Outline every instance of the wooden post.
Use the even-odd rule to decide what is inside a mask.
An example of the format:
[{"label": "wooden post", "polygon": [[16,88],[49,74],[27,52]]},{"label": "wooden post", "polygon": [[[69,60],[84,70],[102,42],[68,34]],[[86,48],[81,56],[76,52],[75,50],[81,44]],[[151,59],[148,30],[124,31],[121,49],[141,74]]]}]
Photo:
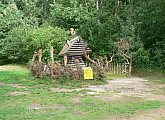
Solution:
[{"label": "wooden post", "polygon": [[125,63],[125,67],[124,70],[126,76],[127,74],[127,63]]},{"label": "wooden post", "polygon": [[115,73],[114,70],[114,62],[112,65],[113,73]]},{"label": "wooden post", "polygon": [[52,65],[54,62],[53,51],[54,51],[52,46],[50,50],[50,57]]},{"label": "wooden post", "polygon": [[39,56],[38,62],[41,63],[42,59],[42,50],[40,48],[38,51],[38,58]]},{"label": "wooden post", "polygon": [[76,66],[77,71],[79,71],[79,66],[80,68],[79,64],[80,62],[78,58],[75,58],[74,62]]},{"label": "wooden post", "polygon": [[117,66],[117,75],[119,73],[119,69],[118,62],[116,68]]},{"label": "wooden post", "polygon": [[64,66],[68,65],[67,64],[67,58],[68,60],[66,53],[64,56]]},{"label": "wooden post", "polygon": [[[88,65],[86,66],[90,66],[90,62],[86,64]],[[89,54],[86,55],[90,58]]]},{"label": "wooden post", "polygon": [[111,72],[111,62],[108,67]]},{"label": "wooden post", "polygon": [[38,52],[34,52],[31,65],[30,68],[32,71],[34,64],[35,60],[37,53]]},{"label": "wooden post", "polygon": [[122,63],[120,63],[120,74],[122,74]]},{"label": "wooden post", "polygon": [[132,58],[129,59],[129,64],[128,73],[128,77],[131,77],[131,73],[132,65]]},{"label": "wooden post", "polygon": [[114,63],[114,74],[116,74],[116,69],[115,66],[116,68],[116,63]]},{"label": "wooden post", "polygon": [[51,59],[50,70],[51,78],[53,78],[53,73],[54,63],[53,50],[54,52],[53,47],[51,47],[50,52],[50,61]]},{"label": "wooden post", "polygon": [[121,73],[123,76],[123,63],[121,63]]}]

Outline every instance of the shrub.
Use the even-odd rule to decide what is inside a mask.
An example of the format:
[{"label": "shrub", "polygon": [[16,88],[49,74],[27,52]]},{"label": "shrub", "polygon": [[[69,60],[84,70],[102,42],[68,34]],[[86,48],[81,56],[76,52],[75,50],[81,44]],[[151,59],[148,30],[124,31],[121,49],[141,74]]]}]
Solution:
[{"label": "shrub", "polygon": [[43,60],[46,62],[48,62],[50,54],[50,47],[53,46],[55,50],[54,53],[54,58],[57,59],[59,58],[58,55],[63,46],[63,45],[67,39],[67,32],[63,29],[56,27],[55,28],[48,25],[46,27],[46,25],[39,28],[31,28],[23,26],[21,27],[15,28],[9,32],[8,36],[4,39],[3,40],[3,45],[0,45],[0,46],[4,46],[0,51],[1,58],[2,58],[9,62],[27,62],[32,58],[34,51],[38,51],[36,50],[40,48],[43,50]]}]

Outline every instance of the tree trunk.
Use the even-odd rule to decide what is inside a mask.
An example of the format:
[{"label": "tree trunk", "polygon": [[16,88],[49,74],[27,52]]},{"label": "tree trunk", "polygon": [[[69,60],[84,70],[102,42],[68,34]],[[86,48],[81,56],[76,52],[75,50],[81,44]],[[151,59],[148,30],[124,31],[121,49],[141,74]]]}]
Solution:
[{"label": "tree trunk", "polygon": [[98,12],[99,9],[99,0],[96,0],[96,8]]},{"label": "tree trunk", "polygon": [[87,55],[86,50],[88,48],[84,48],[84,57],[92,64],[96,65],[96,67],[99,67],[99,65]]},{"label": "tree trunk", "polygon": [[120,0],[115,0],[115,4],[116,4],[115,8],[115,12],[114,14],[116,17],[119,11],[120,4]]}]

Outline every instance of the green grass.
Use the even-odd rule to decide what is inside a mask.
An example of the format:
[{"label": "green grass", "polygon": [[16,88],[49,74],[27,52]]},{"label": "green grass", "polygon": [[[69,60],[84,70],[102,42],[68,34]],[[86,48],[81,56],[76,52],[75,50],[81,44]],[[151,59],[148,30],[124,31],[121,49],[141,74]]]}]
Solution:
[{"label": "green grass", "polygon": [[[13,91],[19,91],[15,88],[5,87],[3,87],[4,92],[2,93],[3,99],[0,105],[1,105],[0,114],[0,119],[5,120],[21,120],[25,119],[46,120],[44,119],[52,120],[56,119],[61,120],[78,120],[76,119],[85,120],[89,120],[102,119],[104,115],[105,116],[108,116],[122,114],[133,114],[139,111],[147,110],[152,109],[159,108],[161,105],[161,103],[157,101],[147,101],[139,99],[135,99],[137,100],[131,103],[126,101],[122,103],[118,102],[104,102],[96,98],[95,98],[88,96],[81,97],[81,101],[77,103],[72,102],[72,98],[78,96],[80,92],[62,93],[50,92],[50,91],[34,88],[27,90],[27,91],[32,93],[27,95],[13,96],[5,96],[6,93]],[[41,109],[35,110],[28,108],[33,104],[39,104],[43,106],[45,106]],[[64,106],[64,109],[56,109],[49,107],[52,106],[56,104]]]},{"label": "green grass", "polygon": [[163,117],[159,120],[165,120],[165,117]]},{"label": "green grass", "polygon": [[133,69],[133,76],[142,77],[147,79],[151,81],[152,82],[160,84],[165,84],[165,70],[160,70],[156,69],[158,70],[146,69]]},{"label": "green grass", "polygon": [[161,89],[161,94],[165,95],[165,87],[164,87],[162,88]]},{"label": "green grass", "polygon": [[152,93],[156,95],[165,95],[165,87],[161,87],[163,88],[157,88],[157,90],[153,90]]},{"label": "green grass", "polygon": [[26,71],[28,70],[28,67],[25,65],[11,64],[7,64],[9,65],[5,65],[1,66],[4,68],[2,69],[13,71],[17,70],[15,71],[23,71],[21,70]]},{"label": "green grass", "polygon": [[108,71],[105,75],[105,79],[107,80],[114,79],[122,78],[126,78],[126,75],[116,74],[109,72]]},{"label": "green grass", "polygon": [[[66,93],[58,92],[53,92],[49,90],[52,87],[63,87],[72,84],[74,84],[70,86],[77,86],[77,84],[83,85],[77,82],[75,83],[71,83],[69,82],[64,85],[51,80],[47,79],[36,79],[29,74],[29,71],[25,69],[26,70],[10,71],[0,71],[0,82],[8,84],[19,84],[29,86],[31,87],[26,88],[17,88],[5,85],[6,86],[0,86],[0,120],[23,120],[27,119],[34,120],[90,120],[103,119],[109,116],[117,115],[132,114],[142,111],[159,108],[165,104],[158,101],[150,101],[139,98],[132,98],[131,102],[129,101],[106,101],[106,102],[92,96],[87,95],[83,96],[79,96],[87,91],[75,91]],[[27,92],[31,94],[13,96],[7,95],[11,92],[15,92],[18,91]],[[42,105],[42,109],[33,109],[30,107],[34,104]],[[83,81],[83,84],[88,84],[84,82],[90,83],[93,81]],[[78,102],[74,102],[73,98],[77,98]]]}]

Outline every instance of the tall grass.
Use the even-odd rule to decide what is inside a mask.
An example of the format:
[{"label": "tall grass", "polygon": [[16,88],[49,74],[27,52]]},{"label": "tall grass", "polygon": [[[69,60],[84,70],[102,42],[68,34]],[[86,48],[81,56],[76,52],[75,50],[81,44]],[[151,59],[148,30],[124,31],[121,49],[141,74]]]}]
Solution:
[{"label": "tall grass", "polygon": [[157,69],[133,69],[132,73],[133,75],[133,76],[146,78],[147,79],[153,82],[160,83],[161,84],[165,84],[165,70]]}]

